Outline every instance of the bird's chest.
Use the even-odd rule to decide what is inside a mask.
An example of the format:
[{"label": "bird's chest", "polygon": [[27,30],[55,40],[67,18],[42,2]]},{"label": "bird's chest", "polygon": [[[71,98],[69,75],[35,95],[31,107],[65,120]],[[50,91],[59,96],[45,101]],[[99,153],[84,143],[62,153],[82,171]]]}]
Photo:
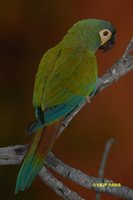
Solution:
[{"label": "bird's chest", "polygon": [[68,84],[70,85],[69,89],[73,92],[78,95],[88,96],[94,89],[96,84],[97,76],[97,71],[96,67],[92,66],[85,65],[81,66],[79,67],[81,68],[77,68],[77,70],[73,72],[73,77],[70,83]]}]

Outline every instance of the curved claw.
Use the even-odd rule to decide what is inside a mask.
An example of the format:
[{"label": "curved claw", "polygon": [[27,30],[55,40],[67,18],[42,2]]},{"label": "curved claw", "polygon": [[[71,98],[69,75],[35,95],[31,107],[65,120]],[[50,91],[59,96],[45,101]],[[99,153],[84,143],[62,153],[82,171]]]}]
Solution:
[{"label": "curved claw", "polygon": [[86,97],[87,102],[90,103],[91,103],[90,96]]}]

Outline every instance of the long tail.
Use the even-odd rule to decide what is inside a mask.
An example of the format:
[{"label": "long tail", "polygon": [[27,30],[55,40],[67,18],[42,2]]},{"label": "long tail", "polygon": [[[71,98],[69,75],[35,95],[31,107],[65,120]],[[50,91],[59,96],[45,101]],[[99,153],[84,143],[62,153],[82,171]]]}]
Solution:
[{"label": "long tail", "polygon": [[61,122],[62,121],[59,121],[47,127],[44,127],[42,134],[41,132],[36,133],[33,138],[27,152],[20,170],[17,180],[16,186],[15,193],[18,193],[19,190],[24,191],[25,189],[26,188],[30,186],[33,180],[37,175],[41,169],[43,165],[44,160],[51,149],[52,147],[59,135],[59,129]]}]

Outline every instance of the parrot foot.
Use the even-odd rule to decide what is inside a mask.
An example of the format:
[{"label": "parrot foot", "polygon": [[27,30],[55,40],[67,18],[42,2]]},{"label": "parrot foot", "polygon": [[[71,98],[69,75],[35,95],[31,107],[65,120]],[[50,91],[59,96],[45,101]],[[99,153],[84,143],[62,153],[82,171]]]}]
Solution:
[{"label": "parrot foot", "polygon": [[90,96],[86,97],[87,102],[90,103],[91,103]]}]

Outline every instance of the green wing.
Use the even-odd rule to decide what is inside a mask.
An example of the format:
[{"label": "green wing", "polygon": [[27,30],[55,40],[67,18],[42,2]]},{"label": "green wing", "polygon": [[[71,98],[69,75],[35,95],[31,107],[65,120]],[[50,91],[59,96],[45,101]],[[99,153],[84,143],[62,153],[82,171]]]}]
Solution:
[{"label": "green wing", "polygon": [[34,88],[33,97],[33,105],[34,107],[38,106],[37,107],[41,106],[41,102],[44,89],[44,86],[46,82],[48,77],[52,71],[56,62],[56,61],[58,58],[60,54],[60,49],[57,45],[56,47],[52,48],[46,52],[43,56],[39,65],[39,67],[36,75]]},{"label": "green wing", "polygon": [[43,112],[46,108],[51,107],[69,102],[75,96],[88,96],[94,89],[96,81],[97,75],[97,65],[95,55],[87,50],[75,48],[70,48],[62,49],[57,46],[46,53],[43,58],[40,64],[38,72],[36,77],[34,94],[33,101],[34,106],[41,106]]}]

